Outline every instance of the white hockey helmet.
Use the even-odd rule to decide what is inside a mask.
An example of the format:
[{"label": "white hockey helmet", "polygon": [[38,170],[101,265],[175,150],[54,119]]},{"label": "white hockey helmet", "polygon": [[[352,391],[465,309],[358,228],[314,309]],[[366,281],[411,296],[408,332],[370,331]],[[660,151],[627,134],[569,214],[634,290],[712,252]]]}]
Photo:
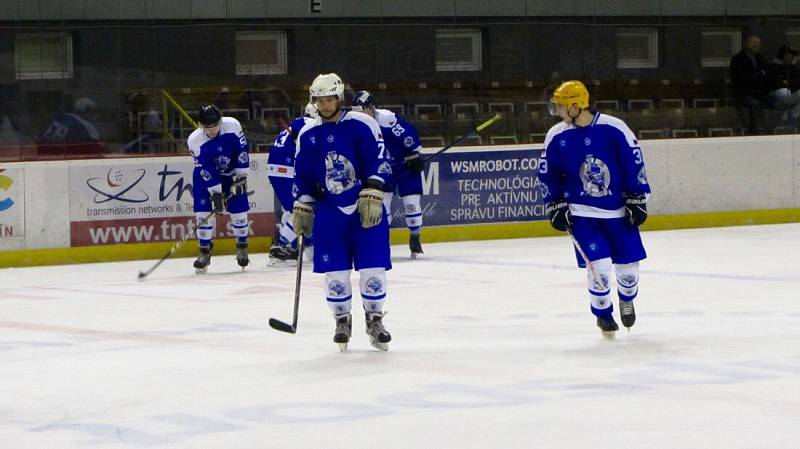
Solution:
[{"label": "white hockey helmet", "polygon": [[344,84],[341,78],[336,73],[330,73],[326,74],[321,74],[316,77],[312,83],[309,90],[312,100],[317,97],[333,96],[337,96],[340,102],[344,100]]},{"label": "white hockey helmet", "polygon": [[319,118],[319,113],[316,107],[312,102],[309,102],[305,105],[304,110],[304,115],[305,117],[314,118],[314,119]]}]

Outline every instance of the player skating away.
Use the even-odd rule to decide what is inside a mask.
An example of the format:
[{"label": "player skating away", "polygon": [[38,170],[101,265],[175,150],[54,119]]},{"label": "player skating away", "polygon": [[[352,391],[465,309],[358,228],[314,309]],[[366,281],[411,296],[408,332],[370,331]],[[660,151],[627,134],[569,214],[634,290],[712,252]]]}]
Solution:
[{"label": "player skating away", "polygon": [[[205,273],[210,262],[213,238],[216,231],[216,216],[228,211],[236,244],[236,261],[243,269],[249,264],[248,251],[248,224],[247,175],[249,167],[248,145],[240,123],[233,117],[222,117],[220,110],[214,105],[201,106],[199,113],[199,120],[201,127],[192,132],[187,141],[194,163],[193,182],[194,209],[197,222],[197,236],[199,243],[199,254],[194,264],[197,273]],[[203,218],[213,211],[215,213],[203,224]]]},{"label": "player skating away", "polygon": [[[304,115],[293,120],[288,129],[282,131],[277,137],[269,152],[267,164],[268,178],[282,209],[278,232],[278,237],[270,249],[268,265],[293,265],[297,263],[298,250],[297,245],[297,236],[291,222],[291,213],[295,198],[293,193],[294,175],[294,166],[296,147],[296,141],[301,130],[308,124],[317,120],[319,116],[313,104],[309,103],[305,106]],[[311,241],[309,237],[305,238],[306,254],[311,254]]]},{"label": "player skating away", "polygon": [[[548,130],[540,163],[538,176],[550,223],[555,229],[572,233],[578,247],[590,262],[588,272],[588,287],[592,313],[597,317],[597,325],[605,335],[611,337],[618,327],[613,315],[610,287],[612,267],[616,273],[621,321],[628,329],[634,324],[636,317],[633,302],[638,292],[639,264],[646,256],[638,228],[647,218],[646,201],[650,191],[641,150],[633,133],[623,121],[617,118],[589,110],[589,93],[581,81],[567,81],[559,86],[553,94],[550,105],[551,114],[559,116],[563,121]],[[586,265],[578,253],[579,266]]]},{"label": "player skating away", "polygon": [[355,93],[352,103],[353,110],[363,112],[374,118],[379,124],[384,140],[388,158],[392,166],[392,175],[383,189],[384,193],[384,202],[387,212],[391,217],[391,203],[395,190],[400,194],[404,207],[406,224],[410,232],[409,246],[412,260],[423,253],[420,239],[422,224],[422,212],[420,201],[423,190],[421,173],[424,169],[424,163],[421,157],[422,146],[416,129],[409,123],[390,110],[377,108],[372,94],[368,91],[360,91]]},{"label": "player skating away", "polygon": [[338,74],[331,73],[318,75],[311,84],[310,93],[321,119],[303,128],[299,136],[295,167],[295,184],[297,199],[294,204],[292,220],[295,233],[314,236],[314,272],[325,273],[325,288],[327,303],[334,315],[336,322],[334,340],[342,351],[346,349],[351,336],[352,326],[351,308],[352,296],[350,277],[353,265],[360,275],[360,291],[366,318],[366,330],[372,345],[385,351],[392,337],[383,324],[383,306],[386,299],[386,270],[390,269],[389,225],[382,202],[383,196],[382,189],[391,173],[378,123],[366,114],[342,109],[344,85]]}]

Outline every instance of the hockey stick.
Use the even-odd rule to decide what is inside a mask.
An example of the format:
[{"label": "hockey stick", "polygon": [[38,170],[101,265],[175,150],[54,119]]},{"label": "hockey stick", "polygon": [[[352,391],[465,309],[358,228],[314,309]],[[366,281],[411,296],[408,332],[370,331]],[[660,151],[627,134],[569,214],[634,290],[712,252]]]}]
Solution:
[{"label": "hockey stick", "polygon": [[304,236],[302,234],[298,236],[298,259],[296,275],[296,279],[294,299],[294,307],[292,324],[290,325],[284,322],[274,318],[270,318],[268,323],[272,328],[276,330],[293,334],[297,331],[299,304],[303,257],[305,246]]},{"label": "hockey stick", "polygon": [[583,250],[579,243],[570,230],[568,228],[567,232],[570,237],[572,241],[574,246],[580,255],[589,270],[592,272],[594,279],[599,280],[600,279],[596,270],[586,254]]},{"label": "hockey stick", "polygon": [[[183,244],[191,238],[192,234],[191,232],[186,232],[181,239],[178,240],[166,254],[149,269],[145,271],[140,271],[138,275],[138,280],[142,281],[157,268],[168,258],[174,254]],[[200,221],[197,226],[200,227],[206,224],[211,217],[213,216],[214,212],[210,212],[204,217]]]},{"label": "hockey stick", "polygon": [[[453,142],[434,153],[422,159],[423,164],[427,163],[446,151],[457,145],[463,141],[476,135],[483,130],[494,124],[502,118],[502,113],[496,113],[495,116],[484,122],[479,125],[468,133],[459,138]],[[392,164],[392,166],[397,166],[407,163],[404,161]]]}]

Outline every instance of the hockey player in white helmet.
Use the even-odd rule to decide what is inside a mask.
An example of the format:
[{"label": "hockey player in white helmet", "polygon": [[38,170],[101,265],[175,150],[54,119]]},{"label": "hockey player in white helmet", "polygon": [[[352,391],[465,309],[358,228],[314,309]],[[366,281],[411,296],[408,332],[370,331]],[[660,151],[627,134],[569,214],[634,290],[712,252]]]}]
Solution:
[{"label": "hockey player in white helmet", "polygon": [[386,299],[386,271],[391,268],[389,244],[389,225],[382,202],[383,196],[382,189],[392,170],[386,159],[382,136],[377,122],[366,114],[343,109],[344,85],[338,74],[320,74],[311,84],[310,94],[321,119],[303,128],[299,135],[295,169],[295,185],[297,197],[293,207],[293,226],[298,235],[314,235],[314,272],[325,273],[324,287],[327,301],[336,321],[334,340],[345,351],[350,340],[352,327],[351,307],[352,293],[350,278],[353,267],[359,271],[361,298],[366,317],[366,330],[372,346],[387,351],[391,336],[383,324],[383,306]]}]

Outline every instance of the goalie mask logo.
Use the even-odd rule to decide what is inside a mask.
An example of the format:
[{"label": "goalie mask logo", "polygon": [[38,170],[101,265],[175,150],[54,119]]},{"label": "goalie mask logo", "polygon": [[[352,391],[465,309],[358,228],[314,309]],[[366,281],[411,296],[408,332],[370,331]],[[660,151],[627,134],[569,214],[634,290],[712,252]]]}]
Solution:
[{"label": "goalie mask logo", "polygon": [[327,154],[325,161],[326,169],[326,180],[325,178],[326,188],[333,194],[340,194],[352,188],[356,185],[356,176],[354,166],[345,156],[337,154],[334,150]]},{"label": "goalie mask logo", "polygon": [[580,168],[580,175],[583,186],[583,191],[582,195],[588,195],[592,197],[602,197],[612,194],[609,188],[610,182],[610,173],[606,164],[601,160],[591,155],[587,155]]}]

